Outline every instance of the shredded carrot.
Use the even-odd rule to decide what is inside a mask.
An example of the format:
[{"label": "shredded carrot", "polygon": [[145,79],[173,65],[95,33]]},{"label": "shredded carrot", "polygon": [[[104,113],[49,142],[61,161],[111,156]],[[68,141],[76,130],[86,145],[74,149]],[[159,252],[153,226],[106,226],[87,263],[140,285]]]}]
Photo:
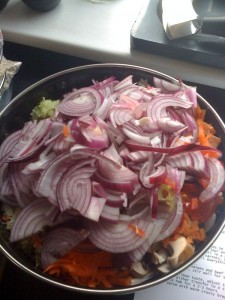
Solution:
[{"label": "shredded carrot", "polygon": [[191,219],[187,213],[184,213],[182,220],[180,224],[172,236],[169,237],[164,240],[163,239],[163,243],[164,247],[167,247],[168,243],[175,240],[179,237],[181,236],[185,236],[187,239],[189,243],[193,243],[195,241],[201,241],[205,240],[206,236],[205,230],[199,226],[199,222],[200,221]]},{"label": "shredded carrot", "polygon": [[70,133],[70,129],[69,126],[68,126],[64,124],[63,129],[63,133],[64,137],[68,137]]},{"label": "shredded carrot", "polygon": [[73,250],[46,268],[45,272],[49,274],[57,277],[63,279],[72,284],[77,284],[81,286],[86,286],[91,288],[100,287],[110,288],[113,286],[129,286],[130,284],[131,278],[128,270],[122,270],[117,268],[113,268],[113,254],[103,251],[88,253]]},{"label": "shredded carrot", "polygon": [[[198,141],[201,145],[208,146],[215,148],[217,148],[221,141],[221,139],[216,136],[215,135],[216,132],[215,129],[212,124],[208,123],[204,121],[206,111],[197,106],[196,110],[195,111],[195,116],[196,120],[199,130],[198,137]],[[208,154],[212,154],[210,151]]]},{"label": "shredded carrot", "polygon": [[199,201],[197,197],[193,197],[192,199],[191,197],[190,204],[190,209],[192,210],[196,210],[199,206]]},{"label": "shredded carrot", "polygon": [[219,159],[221,157],[221,153],[216,150],[211,149],[209,150],[200,150],[202,154],[206,157],[213,157]]},{"label": "shredded carrot", "polygon": [[196,121],[198,119],[204,120],[205,119],[206,111],[205,109],[200,108],[200,107],[198,104],[195,110],[195,117]]},{"label": "shredded carrot", "polygon": [[136,226],[137,225],[130,224],[128,225],[130,229],[134,231],[137,235],[140,235],[142,237],[146,236],[145,235],[144,231]]}]

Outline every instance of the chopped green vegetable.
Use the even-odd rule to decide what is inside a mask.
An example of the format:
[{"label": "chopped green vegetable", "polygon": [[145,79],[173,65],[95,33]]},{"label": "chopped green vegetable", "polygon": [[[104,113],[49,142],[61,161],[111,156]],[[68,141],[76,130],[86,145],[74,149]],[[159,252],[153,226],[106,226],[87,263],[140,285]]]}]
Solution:
[{"label": "chopped green vegetable", "polygon": [[31,115],[33,120],[39,120],[47,118],[52,117],[55,111],[55,107],[59,104],[60,101],[58,100],[54,100],[46,99],[43,97],[41,102],[40,102],[38,106],[37,106],[32,110]]},{"label": "chopped green vegetable", "polygon": [[175,207],[175,193],[173,189],[169,184],[164,184],[164,183],[160,185],[158,192],[158,197],[159,201],[164,202],[169,207],[170,211],[173,211]]}]

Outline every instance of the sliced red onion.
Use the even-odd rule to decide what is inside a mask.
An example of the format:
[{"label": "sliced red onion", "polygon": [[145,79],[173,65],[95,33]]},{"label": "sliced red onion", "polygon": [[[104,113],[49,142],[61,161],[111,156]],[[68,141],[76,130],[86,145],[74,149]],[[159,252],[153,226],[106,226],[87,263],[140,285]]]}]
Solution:
[{"label": "sliced red onion", "polygon": [[173,147],[155,147],[150,145],[142,144],[135,142],[129,139],[128,139],[124,141],[126,145],[130,151],[147,151],[159,153],[173,154],[178,153],[182,151],[188,150],[189,148],[193,148],[196,146],[192,144],[184,144]]},{"label": "sliced red onion", "polygon": [[70,150],[70,149],[75,143],[74,139],[70,139],[66,138],[62,133],[53,141],[52,146],[52,148],[55,154],[58,155],[66,152]]},{"label": "sliced red onion", "polygon": [[97,123],[99,119],[95,119],[90,116],[86,117],[87,116],[80,118],[73,121],[71,125],[72,133],[73,136],[77,142],[92,149],[99,150],[106,149],[109,145],[109,138],[107,132],[107,130],[103,127],[102,129],[102,124],[101,122]]},{"label": "sliced red onion", "polygon": [[155,219],[157,218],[158,210],[158,204],[159,204],[157,189],[155,186],[154,188],[152,188],[150,193],[149,194],[150,206],[151,216],[154,220]]},{"label": "sliced red onion", "polygon": [[41,256],[41,260],[42,268],[44,269],[48,266],[67,253],[75,247],[81,242],[85,240],[88,236],[89,232],[83,229],[79,230],[80,229],[75,229],[64,227],[60,227],[54,229],[47,234],[44,238],[42,242]]},{"label": "sliced red onion", "polygon": [[15,242],[29,237],[34,234],[36,234],[43,230],[47,226],[51,227],[57,225],[65,220],[62,214],[59,214],[58,208],[55,207],[46,200],[48,199],[40,198],[32,202],[27,205],[20,213],[17,217],[13,225],[10,235],[10,241]]},{"label": "sliced red onion", "polygon": [[205,157],[209,172],[209,183],[207,187],[202,191],[199,197],[199,201],[204,202],[209,201],[216,197],[219,192],[224,188],[225,178],[225,171],[223,166],[221,162],[218,160],[212,157],[208,158],[206,158]]},{"label": "sliced red onion", "polygon": [[113,101],[111,97],[105,97],[103,101],[101,106],[93,113],[93,116],[98,116],[96,117],[103,119],[101,120],[105,120],[108,117],[109,111],[110,108],[113,103]]},{"label": "sliced red onion", "polygon": [[37,184],[36,188],[36,192],[40,195],[47,198],[53,204],[57,206],[58,204],[56,193],[57,185],[63,174],[72,164],[73,163],[71,157],[71,155],[66,153],[59,156],[49,164],[47,168],[42,172]]},{"label": "sliced red onion", "polygon": [[178,122],[180,121],[173,120],[169,118],[165,117],[166,118],[162,118],[157,121],[159,128],[164,132],[166,132],[173,133],[177,131],[184,130],[186,126],[182,123]]},{"label": "sliced red onion", "polygon": [[154,155],[152,152],[151,155],[147,161],[145,162],[144,163],[141,168],[139,173],[139,177],[143,185],[146,186],[146,183],[149,188],[149,183],[148,179],[146,182],[145,178],[150,176],[150,174],[152,174],[154,167]]},{"label": "sliced red onion", "polygon": [[128,200],[127,198],[127,194],[125,193],[116,192],[111,190],[111,191],[106,189],[105,191],[106,193],[106,201],[107,205],[111,206],[112,207],[117,207],[121,208],[122,207],[126,207],[127,205]]},{"label": "sliced red onion", "polygon": [[138,143],[143,144],[150,145],[151,143],[151,138],[149,136],[145,136],[140,134],[135,133],[131,131],[126,128],[123,128],[123,132],[127,137],[128,138]]},{"label": "sliced red onion", "polygon": [[99,109],[102,103],[103,98],[101,94],[96,89],[89,87],[85,87],[68,94],[58,106],[57,108],[59,112],[65,115],[74,117],[78,116],[82,116],[92,114]]},{"label": "sliced red onion", "polygon": [[109,118],[112,124],[115,128],[118,126],[123,124],[129,121],[133,118],[131,109],[129,107],[125,106],[124,107],[120,106],[115,106],[111,108],[109,114]]},{"label": "sliced red onion", "polygon": [[103,207],[100,217],[100,218],[107,221],[111,223],[118,223],[119,221],[120,212],[120,208],[118,207],[114,207],[107,204]]},{"label": "sliced red onion", "polygon": [[81,133],[83,138],[80,140],[82,144],[94,149],[98,149],[101,150],[107,148],[109,145],[109,140],[108,135],[106,130],[101,128],[99,125],[95,125],[97,126],[94,128],[86,128],[82,130],[81,129]]},{"label": "sliced red onion", "polygon": [[133,85],[133,77],[134,76],[130,75],[128,76],[122,80],[116,85],[114,87],[114,91],[118,91],[125,88],[129,87]]},{"label": "sliced red onion", "polygon": [[192,105],[193,104],[189,101],[180,99],[181,98],[170,96],[171,95],[167,95],[165,96],[160,96],[156,97],[149,102],[148,104],[147,111],[147,115],[150,119],[153,122],[158,120],[164,117],[168,117],[168,114],[166,110],[168,107],[181,108],[187,109],[191,107]]},{"label": "sliced red onion", "polygon": [[107,198],[107,194],[105,190],[101,184],[100,183],[93,180],[92,179],[91,185],[92,183],[92,191],[94,196],[97,196],[105,199]]},{"label": "sliced red onion", "polygon": [[156,168],[154,168],[153,172],[147,175],[147,174],[141,178],[143,185],[150,188],[157,184],[157,185],[162,183],[165,179],[167,175],[167,170],[165,166],[159,166]]},{"label": "sliced red onion", "polygon": [[32,181],[33,180],[32,176],[25,175],[21,172],[24,168],[25,163],[11,163],[9,167],[9,175],[11,180],[12,188],[14,194],[20,207],[24,207],[28,204],[33,200],[34,196],[32,193],[31,187]]},{"label": "sliced red onion", "polygon": [[53,151],[52,153],[52,145],[50,144],[40,155],[38,160],[26,163],[24,167],[21,172],[25,175],[38,174],[47,167],[47,165],[53,161],[56,157],[56,155]]},{"label": "sliced red onion", "polygon": [[51,143],[55,141],[61,134],[62,136],[63,131],[63,127],[65,126],[63,122],[54,121],[52,124],[52,128],[50,137],[49,138],[45,143],[46,147],[47,146]]},{"label": "sliced red onion", "polygon": [[179,170],[183,170],[192,175],[205,176],[207,175],[207,171],[206,166],[205,159],[201,151],[189,151],[187,152],[183,152],[178,154],[167,156],[164,161],[173,167],[175,167],[179,169]]},{"label": "sliced red onion", "polygon": [[97,181],[98,181],[107,189],[113,190],[119,192],[125,193],[129,193],[133,192],[134,188],[134,185],[132,181],[120,181],[120,178],[118,178],[114,181],[107,179],[98,172],[96,172],[95,175]]},{"label": "sliced red onion", "polygon": [[[152,227],[148,214],[146,214],[145,218],[141,218],[134,221],[130,223],[121,221],[115,224],[105,221],[101,220],[98,222],[87,222],[88,229],[90,233],[89,239],[99,248],[106,251],[114,253],[120,253],[130,251],[138,247],[143,244],[146,239],[149,235],[151,231]],[[142,234],[138,234],[135,228],[137,228]]]},{"label": "sliced red onion", "polygon": [[163,79],[161,79],[157,77],[153,77],[154,86],[157,88],[160,88],[161,92],[164,93],[173,93],[179,91],[181,89],[183,89],[184,88],[180,85],[179,84],[170,82]]},{"label": "sliced red onion", "polygon": [[118,176],[121,182],[132,182],[130,183],[135,184],[138,182],[138,178],[137,174],[136,174],[128,168],[122,165],[118,166],[116,166],[112,164],[107,163],[106,161],[100,160],[98,163],[98,168],[100,173],[105,177],[109,180],[116,181],[118,180]]},{"label": "sliced red onion", "polygon": [[92,195],[92,189],[90,177],[92,176],[96,168],[87,166],[86,167],[78,168],[76,164],[67,169],[64,173],[57,186],[57,198],[60,209],[62,212],[65,211],[74,210],[79,212],[84,216],[90,204]]},{"label": "sliced red onion", "polygon": [[134,100],[139,101],[143,100],[145,95],[144,94],[143,88],[141,86],[133,85],[131,86],[126,87],[128,88],[123,89],[119,92],[118,93],[118,97],[120,97],[120,95],[124,95],[129,97]]},{"label": "sliced red onion", "polygon": [[146,238],[144,243],[135,249],[127,253],[128,256],[130,261],[132,262],[136,262],[141,261],[146,253],[150,248],[153,243],[156,242],[157,239],[161,231],[163,226],[164,226],[165,220],[164,220],[157,218],[158,219],[153,219],[151,223],[151,230],[147,240]]},{"label": "sliced red onion", "polygon": [[17,145],[16,146],[8,159],[8,161],[20,161],[31,158],[33,155],[37,153],[37,151],[41,149],[41,148],[49,137],[51,133],[52,123],[49,119],[43,119],[45,120],[40,120],[37,124],[37,126],[35,122],[30,124],[30,121],[26,127],[24,128],[26,129],[21,132],[20,138]]},{"label": "sliced red onion", "polygon": [[3,182],[2,182],[0,190],[0,198],[3,203],[13,206],[18,206],[18,203],[14,194],[11,180],[10,176],[7,176]]},{"label": "sliced red onion", "polygon": [[184,92],[192,103],[193,103],[193,106],[194,108],[197,107],[197,94],[196,87],[187,87],[184,91]]},{"label": "sliced red onion", "polygon": [[85,217],[91,220],[98,222],[100,217],[100,215],[101,217],[105,208],[106,198],[94,197],[93,195],[90,200],[89,206],[88,207],[85,213],[84,212],[84,217]]},{"label": "sliced red onion", "polygon": [[101,81],[100,82],[93,79],[92,81],[94,85],[92,86],[96,89],[100,91],[103,95],[107,96],[113,92],[114,86],[118,84],[120,82],[113,76],[111,76]]},{"label": "sliced red onion", "polygon": [[169,184],[172,184],[174,191],[179,194],[183,186],[184,182],[186,178],[186,172],[170,166],[168,165],[166,165],[167,177],[168,182],[169,180]]},{"label": "sliced red onion", "polygon": [[4,162],[6,158],[10,155],[10,153],[14,147],[18,142],[21,134],[21,130],[19,130],[13,133],[8,136],[7,137],[2,143],[0,149],[0,167],[2,164],[2,162]]},{"label": "sliced red onion", "polygon": [[159,219],[163,218],[162,219],[166,217],[166,221],[163,226],[161,231],[157,238],[157,241],[160,241],[172,235],[172,234],[176,229],[179,225],[182,219],[183,213],[183,205],[182,200],[180,195],[177,195],[176,200],[176,209],[169,213],[170,214],[163,212],[165,211],[160,212],[159,208],[158,211],[158,217]]}]

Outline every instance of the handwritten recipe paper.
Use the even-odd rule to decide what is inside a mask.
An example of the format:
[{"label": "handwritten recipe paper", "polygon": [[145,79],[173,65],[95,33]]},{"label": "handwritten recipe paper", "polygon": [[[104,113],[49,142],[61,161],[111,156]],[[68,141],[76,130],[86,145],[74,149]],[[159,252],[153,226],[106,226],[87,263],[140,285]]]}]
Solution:
[{"label": "handwritten recipe paper", "polygon": [[157,286],[135,293],[134,300],[148,300],[152,299],[163,300],[188,300],[192,299],[205,300],[221,300],[225,299],[225,228],[216,241],[200,260],[199,260],[189,268],[175,277]]}]

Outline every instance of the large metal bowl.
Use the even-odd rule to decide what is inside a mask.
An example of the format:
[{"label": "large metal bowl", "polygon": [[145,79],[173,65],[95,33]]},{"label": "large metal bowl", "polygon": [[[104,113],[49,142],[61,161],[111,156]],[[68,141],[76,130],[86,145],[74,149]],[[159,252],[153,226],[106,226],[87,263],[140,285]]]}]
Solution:
[{"label": "large metal bowl", "polygon": [[[29,119],[32,108],[37,105],[42,97],[56,99],[61,98],[63,94],[67,93],[75,87],[79,87],[91,85],[92,79],[101,80],[114,74],[118,79],[122,79],[132,73],[136,82],[142,78],[146,79],[151,83],[153,76],[156,76],[177,84],[177,80],[169,76],[153,70],[137,66],[118,64],[94,64],[70,69],[57,73],[42,80],[31,86],[14,98],[11,102],[0,114],[0,144],[6,136],[17,129],[21,128],[25,121]],[[95,289],[68,285],[48,276],[37,269],[16,249],[9,242],[3,229],[1,230],[0,237],[0,248],[4,255],[16,265],[24,271],[33,276],[37,279],[58,287],[73,291],[94,294],[117,294],[130,293],[157,285],[169,279],[188,268],[195,262],[207,251],[217,238],[221,232],[225,224],[225,208],[224,204],[218,212],[216,222],[214,226],[207,236],[206,240],[196,250],[195,255],[183,265],[167,274],[159,276],[137,285],[124,288],[100,289]],[[207,117],[216,129],[218,135],[222,141],[220,148],[225,154],[225,127],[223,122],[217,113],[204,98],[198,95],[198,100],[201,107],[207,109]]]}]

